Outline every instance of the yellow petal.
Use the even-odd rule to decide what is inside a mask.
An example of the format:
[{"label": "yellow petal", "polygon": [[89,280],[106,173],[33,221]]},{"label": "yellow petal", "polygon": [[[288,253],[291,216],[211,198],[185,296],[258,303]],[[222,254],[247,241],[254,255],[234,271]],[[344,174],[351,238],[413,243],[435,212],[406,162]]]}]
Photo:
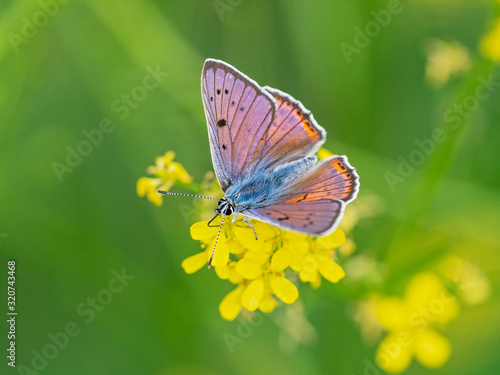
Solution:
[{"label": "yellow petal", "polygon": [[429,272],[424,272],[416,275],[411,279],[406,288],[405,294],[405,298],[408,303],[417,308],[422,305],[427,305],[429,301],[435,298],[439,298],[440,294],[445,287],[445,286],[441,280],[436,274]]},{"label": "yellow petal", "polygon": [[184,183],[188,183],[192,182],[192,177],[191,177],[183,166],[183,165],[177,162],[173,162],[173,167],[174,173],[177,179]]},{"label": "yellow petal", "polygon": [[319,263],[319,271],[324,278],[333,283],[337,282],[345,276],[345,272],[340,265],[339,265],[331,258],[323,261]]},{"label": "yellow petal", "polygon": [[252,251],[247,251],[244,256],[244,258],[251,260],[260,265],[261,265],[266,262],[270,255],[268,252]]},{"label": "yellow petal", "polygon": [[241,254],[248,250],[247,249],[239,244],[237,241],[231,240],[227,242],[229,243],[228,244],[229,250],[231,254]]},{"label": "yellow petal", "polygon": [[497,19],[495,24],[489,33],[486,34],[481,41],[481,51],[484,56],[489,59],[493,61],[500,62],[500,19]]},{"label": "yellow petal", "polygon": [[182,267],[187,274],[191,274],[197,271],[207,264],[206,252],[203,252],[196,254],[185,259],[181,264]]},{"label": "yellow petal", "polygon": [[271,225],[258,221],[253,221],[253,224],[259,240],[266,241],[272,240],[278,236],[279,232],[279,230],[275,227]]},{"label": "yellow petal", "polygon": [[248,284],[244,291],[241,299],[243,307],[250,311],[255,311],[259,306],[263,298],[264,294],[264,282],[262,278],[257,278],[259,279],[254,280]]},{"label": "yellow petal", "polygon": [[338,250],[339,254],[343,257],[346,257],[351,255],[355,252],[356,248],[356,246],[355,242],[351,239],[347,238],[349,239],[346,239],[346,243],[339,248]]},{"label": "yellow petal", "polygon": [[281,300],[285,303],[289,304],[293,303],[297,299],[299,294],[298,290],[294,284],[289,280],[284,277],[278,276],[274,276],[270,278],[272,290],[274,294]]},{"label": "yellow petal", "polygon": [[376,314],[378,319],[383,326],[388,330],[403,330],[408,328],[409,321],[409,317],[411,313],[407,306],[402,299],[394,297],[386,297],[388,298],[383,298],[378,301],[376,307]]},{"label": "yellow petal", "polygon": [[303,234],[295,232],[286,231],[284,232],[283,233],[284,239],[291,242],[291,243],[295,243],[299,241],[303,241],[307,239],[308,236],[305,234]]},{"label": "yellow petal", "polygon": [[401,332],[396,332],[388,335],[381,341],[376,351],[376,360],[378,367],[388,373],[394,374],[398,374],[407,369],[411,362],[412,358],[412,349],[411,338],[407,332],[404,333],[404,340]]},{"label": "yellow petal", "polygon": [[238,315],[242,306],[241,301],[244,288],[240,286],[228,294],[224,298],[219,305],[219,311],[221,316],[226,320],[231,321],[235,319]]},{"label": "yellow petal", "polygon": [[316,259],[312,254],[307,254],[304,258],[301,264],[300,275],[299,273],[301,281],[306,282],[313,282],[317,279],[318,263]]},{"label": "yellow petal", "polygon": [[163,202],[162,195],[155,190],[149,190],[147,194],[147,199],[152,203],[159,207],[160,206],[161,206]]},{"label": "yellow petal", "polygon": [[315,280],[310,284],[313,289],[318,289],[321,285],[321,278],[319,274],[317,272],[316,277],[317,275],[316,280]]},{"label": "yellow petal", "polygon": [[252,280],[258,277],[262,274],[261,265],[247,258],[244,258],[240,260],[237,263],[235,268],[237,272],[245,278],[251,280]]},{"label": "yellow petal", "polygon": [[261,302],[259,306],[259,310],[265,313],[269,313],[272,312],[277,305],[277,301],[271,296],[269,295],[265,295]]},{"label": "yellow petal", "polygon": [[301,269],[299,272],[299,275],[302,282],[311,282],[311,283],[317,280],[318,276],[318,272],[316,271],[314,271],[312,272],[305,269]]},{"label": "yellow petal", "polygon": [[191,237],[195,240],[204,240],[211,239],[215,236],[217,235],[218,229],[219,228],[214,227],[210,227],[207,225],[209,221],[201,221],[196,223],[191,226],[190,231]]},{"label": "yellow petal", "polygon": [[140,197],[144,197],[149,190],[151,190],[151,187],[150,178],[142,177],[137,181],[136,187],[137,195]]},{"label": "yellow petal", "polygon": [[292,260],[293,256],[291,252],[284,248],[280,248],[282,249],[277,250],[272,257],[271,262],[271,267],[273,271],[278,272],[283,271],[284,269],[288,267]]},{"label": "yellow petal", "polygon": [[317,240],[317,244],[322,247],[328,249],[334,249],[339,247],[345,244],[346,240],[345,233],[340,229],[336,229],[334,232],[329,235],[323,237],[319,237]]},{"label": "yellow petal", "polygon": [[301,254],[306,254],[310,249],[310,244],[308,241],[304,240],[299,240],[295,241],[288,241],[285,247],[292,251],[296,251],[300,253]]},{"label": "yellow petal", "polygon": [[324,148],[321,148],[317,153],[318,159],[321,160],[325,159],[329,157],[333,156],[333,153],[332,153],[328,150]]},{"label": "yellow petal", "polygon": [[172,162],[176,155],[174,151],[169,151],[171,150],[167,151],[163,157],[158,157],[162,159],[160,164],[163,163],[166,165],[170,164]]},{"label": "yellow petal", "polygon": [[263,240],[256,240],[253,230],[249,226],[242,222],[238,222],[237,224],[232,227],[233,232],[236,238],[241,245],[253,251],[260,250],[263,244]]},{"label": "yellow petal", "polygon": [[243,278],[235,269],[236,262],[230,262],[228,266],[229,266],[229,281],[234,284],[239,284],[243,282]]},{"label": "yellow petal", "polygon": [[302,262],[305,257],[306,254],[304,254],[300,252],[289,247],[286,249],[290,250],[291,255],[292,253],[292,258],[290,262],[289,267],[298,272],[300,271],[302,266]]},{"label": "yellow petal", "polygon": [[[229,278],[230,273],[230,269],[228,265],[220,267],[215,267],[215,271],[218,277],[221,279],[225,280]],[[206,258],[205,259],[206,261]]]},{"label": "yellow petal", "polygon": [[427,330],[417,335],[415,342],[415,356],[420,363],[425,366],[431,368],[438,368],[445,364],[448,360],[451,354],[451,346],[448,340],[444,337],[432,330]]}]

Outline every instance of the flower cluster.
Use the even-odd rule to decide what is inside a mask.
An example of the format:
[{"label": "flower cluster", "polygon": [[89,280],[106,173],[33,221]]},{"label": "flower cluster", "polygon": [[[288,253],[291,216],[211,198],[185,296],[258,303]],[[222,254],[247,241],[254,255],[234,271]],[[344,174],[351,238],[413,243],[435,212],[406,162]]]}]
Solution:
[{"label": "flower cluster", "polygon": [[[223,299],[219,306],[220,315],[229,321],[235,319],[243,308],[249,311],[271,312],[278,304],[278,300],[290,305],[297,300],[299,293],[295,284],[291,281],[297,278],[304,282],[308,282],[317,289],[323,278],[336,284],[346,274],[333,258],[334,250],[346,243],[344,232],[340,229],[325,237],[314,237],[282,230],[258,221],[253,221],[253,225],[258,235],[258,240],[254,236],[253,230],[240,218],[230,225],[224,224],[217,246],[212,263],[219,278],[229,281],[238,286]],[[205,220],[191,226],[191,238],[200,241],[205,250],[184,260],[182,266],[186,273],[193,273],[205,266],[215,245],[218,228],[208,226]]]},{"label": "flower cluster", "polygon": [[[233,216],[227,216],[217,240],[220,218],[214,220],[211,227],[205,220],[194,223],[190,230],[192,238],[201,242],[202,251],[185,259],[182,263],[183,270],[189,274],[196,272],[207,264],[217,241],[217,246],[212,261],[217,276],[234,284],[236,288],[224,297],[219,306],[220,315],[227,320],[234,320],[243,309],[251,312],[257,310],[268,313],[274,310],[279,303],[292,304],[297,300],[299,293],[297,286],[299,282],[308,283],[314,288],[318,288],[324,278],[334,284],[344,277],[345,272],[335,259],[340,253],[344,258],[356,249],[353,240],[345,235],[343,229],[337,229],[328,236],[318,237],[286,231],[255,220],[251,221],[257,235],[256,239],[253,229],[239,217],[233,222]],[[213,174],[208,174],[201,185],[191,184],[192,179],[181,164],[173,161],[175,154],[170,150],[162,157],[158,157],[154,166],[148,167],[148,172],[156,177],[141,177],[137,184],[137,194],[142,197],[146,195],[151,202],[158,206],[162,203],[162,196],[156,192],[157,189],[168,190],[175,184],[191,188],[210,197],[220,198],[214,188]],[[199,217],[206,218],[213,215],[214,201],[207,201],[205,205],[198,205]],[[346,228],[351,229],[357,219],[346,217]],[[318,154],[321,159],[332,155],[330,152],[322,149]]]},{"label": "flower cluster", "polygon": [[163,196],[157,193],[157,189],[168,191],[175,184],[188,184],[192,182],[192,178],[181,164],[173,161],[175,154],[173,151],[167,151],[164,156],[160,156],[155,159],[155,165],[147,167],[147,173],[155,177],[141,177],[137,183],[137,193],[139,197],[147,196],[148,200],[157,206],[161,206]]},{"label": "flower cluster", "polygon": [[378,367],[388,373],[400,373],[406,370],[414,358],[427,368],[439,368],[447,362],[451,354],[451,345],[447,338],[441,333],[449,322],[456,318],[460,311],[462,304],[476,304],[484,301],[489,294],[489,283],[479,270],[462,259],[455,257],[449,257],[440,264],[435,272],[424,272],[416,274],[407,285],[403,296],[389,296],[377,294],[373,294],[360,303],[356,319],[364,332],[375,333],[387,332],[376,348],[376,360]]}]

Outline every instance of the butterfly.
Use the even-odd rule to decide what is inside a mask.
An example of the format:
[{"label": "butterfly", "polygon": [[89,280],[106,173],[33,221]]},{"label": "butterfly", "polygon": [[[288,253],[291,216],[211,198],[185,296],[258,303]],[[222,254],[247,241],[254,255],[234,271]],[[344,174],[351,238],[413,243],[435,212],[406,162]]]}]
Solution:
[{"label": "butterfly", "polygon": [[[329,234],[337,228],[347,204],[355,199],[359,190],[359,177],[345,156],[332,156],[318,163],[315,154],[326,140],[326,131],[316,123],[312,115],[301,103],[285,93],[267,86],[261,86],[229,64],[219,60],[207,59],[203,67],[201,81],[202,98],[208,127],[211,155],[216,177],[225,196],[217,202],[216,217],[223,216],[216,243],[226,216],[234,215],[233,221],[242,214],[245,222],[255,230],[247,218],[253,218],[283,229],[318,236]],[[161,192],[167,194],[177,195],[181,194]]]}]

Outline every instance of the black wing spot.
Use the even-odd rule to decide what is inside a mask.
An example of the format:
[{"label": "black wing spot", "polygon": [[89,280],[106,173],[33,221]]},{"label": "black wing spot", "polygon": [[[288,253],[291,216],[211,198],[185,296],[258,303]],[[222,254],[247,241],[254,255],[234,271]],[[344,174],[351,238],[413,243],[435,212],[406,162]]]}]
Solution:
[{"label": "black wing spot", "polygon": [[213,97],[214,96],[210,97],[210,101],[213,101]]},{"label": "black wing spot", "polygon": [[217,126],[220,127],[224,127],[226,125],[226,121],[225,119],[221,119],[217,122]]},{"label": "black wing spot", "polygon": [[220,89],[217,89],[217,94],[220,95],[221,91]]},{"label": "black wing spot", "polygon": [[224,92],[226,93],[224,94],[226,94],[230,93],[229,92],[226,88]]},{"label": "black wing spot", "polygon": [[286,214],[284,217],[280,217],[276,220],[281,221],[289,220],[289,218]]},{"label": "black wing spot", "polygon": [[312,225],[315,223],[312,221],[310,221],[309,224]]},{"label": "black wing spot", "polygon": [[300,110],[297,110],[296,113],[298,116],[301,116],[301,114]]},{"label": "black wing spot", "polygon": [[222,147],[225,151],[226,147],[223,143]]},{"label": "black wing spot", "polygon": [[233,107],[235,105],[235,101],[232,101],[231,104]]},{"label": "black wing spot", "polygon": [[244,107],[240,107],[240,110],[243,111],[244,111]]},{"label": "black wing spot", "polygon": [[346,173],[346,177],[349,178],[352,176],[348,173],[347,175]]}]

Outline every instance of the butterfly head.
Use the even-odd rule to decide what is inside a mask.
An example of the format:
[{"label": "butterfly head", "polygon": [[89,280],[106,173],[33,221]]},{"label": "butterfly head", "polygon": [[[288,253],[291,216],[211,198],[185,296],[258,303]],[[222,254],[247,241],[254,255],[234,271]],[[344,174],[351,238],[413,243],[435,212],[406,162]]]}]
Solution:
[{"label": "butterfly head", "polygon": [[214,211],[219,215],[232,215],[235,210],[233,205],[228,201],[226,197],[221,198],[218,203],[218,208]]}]

